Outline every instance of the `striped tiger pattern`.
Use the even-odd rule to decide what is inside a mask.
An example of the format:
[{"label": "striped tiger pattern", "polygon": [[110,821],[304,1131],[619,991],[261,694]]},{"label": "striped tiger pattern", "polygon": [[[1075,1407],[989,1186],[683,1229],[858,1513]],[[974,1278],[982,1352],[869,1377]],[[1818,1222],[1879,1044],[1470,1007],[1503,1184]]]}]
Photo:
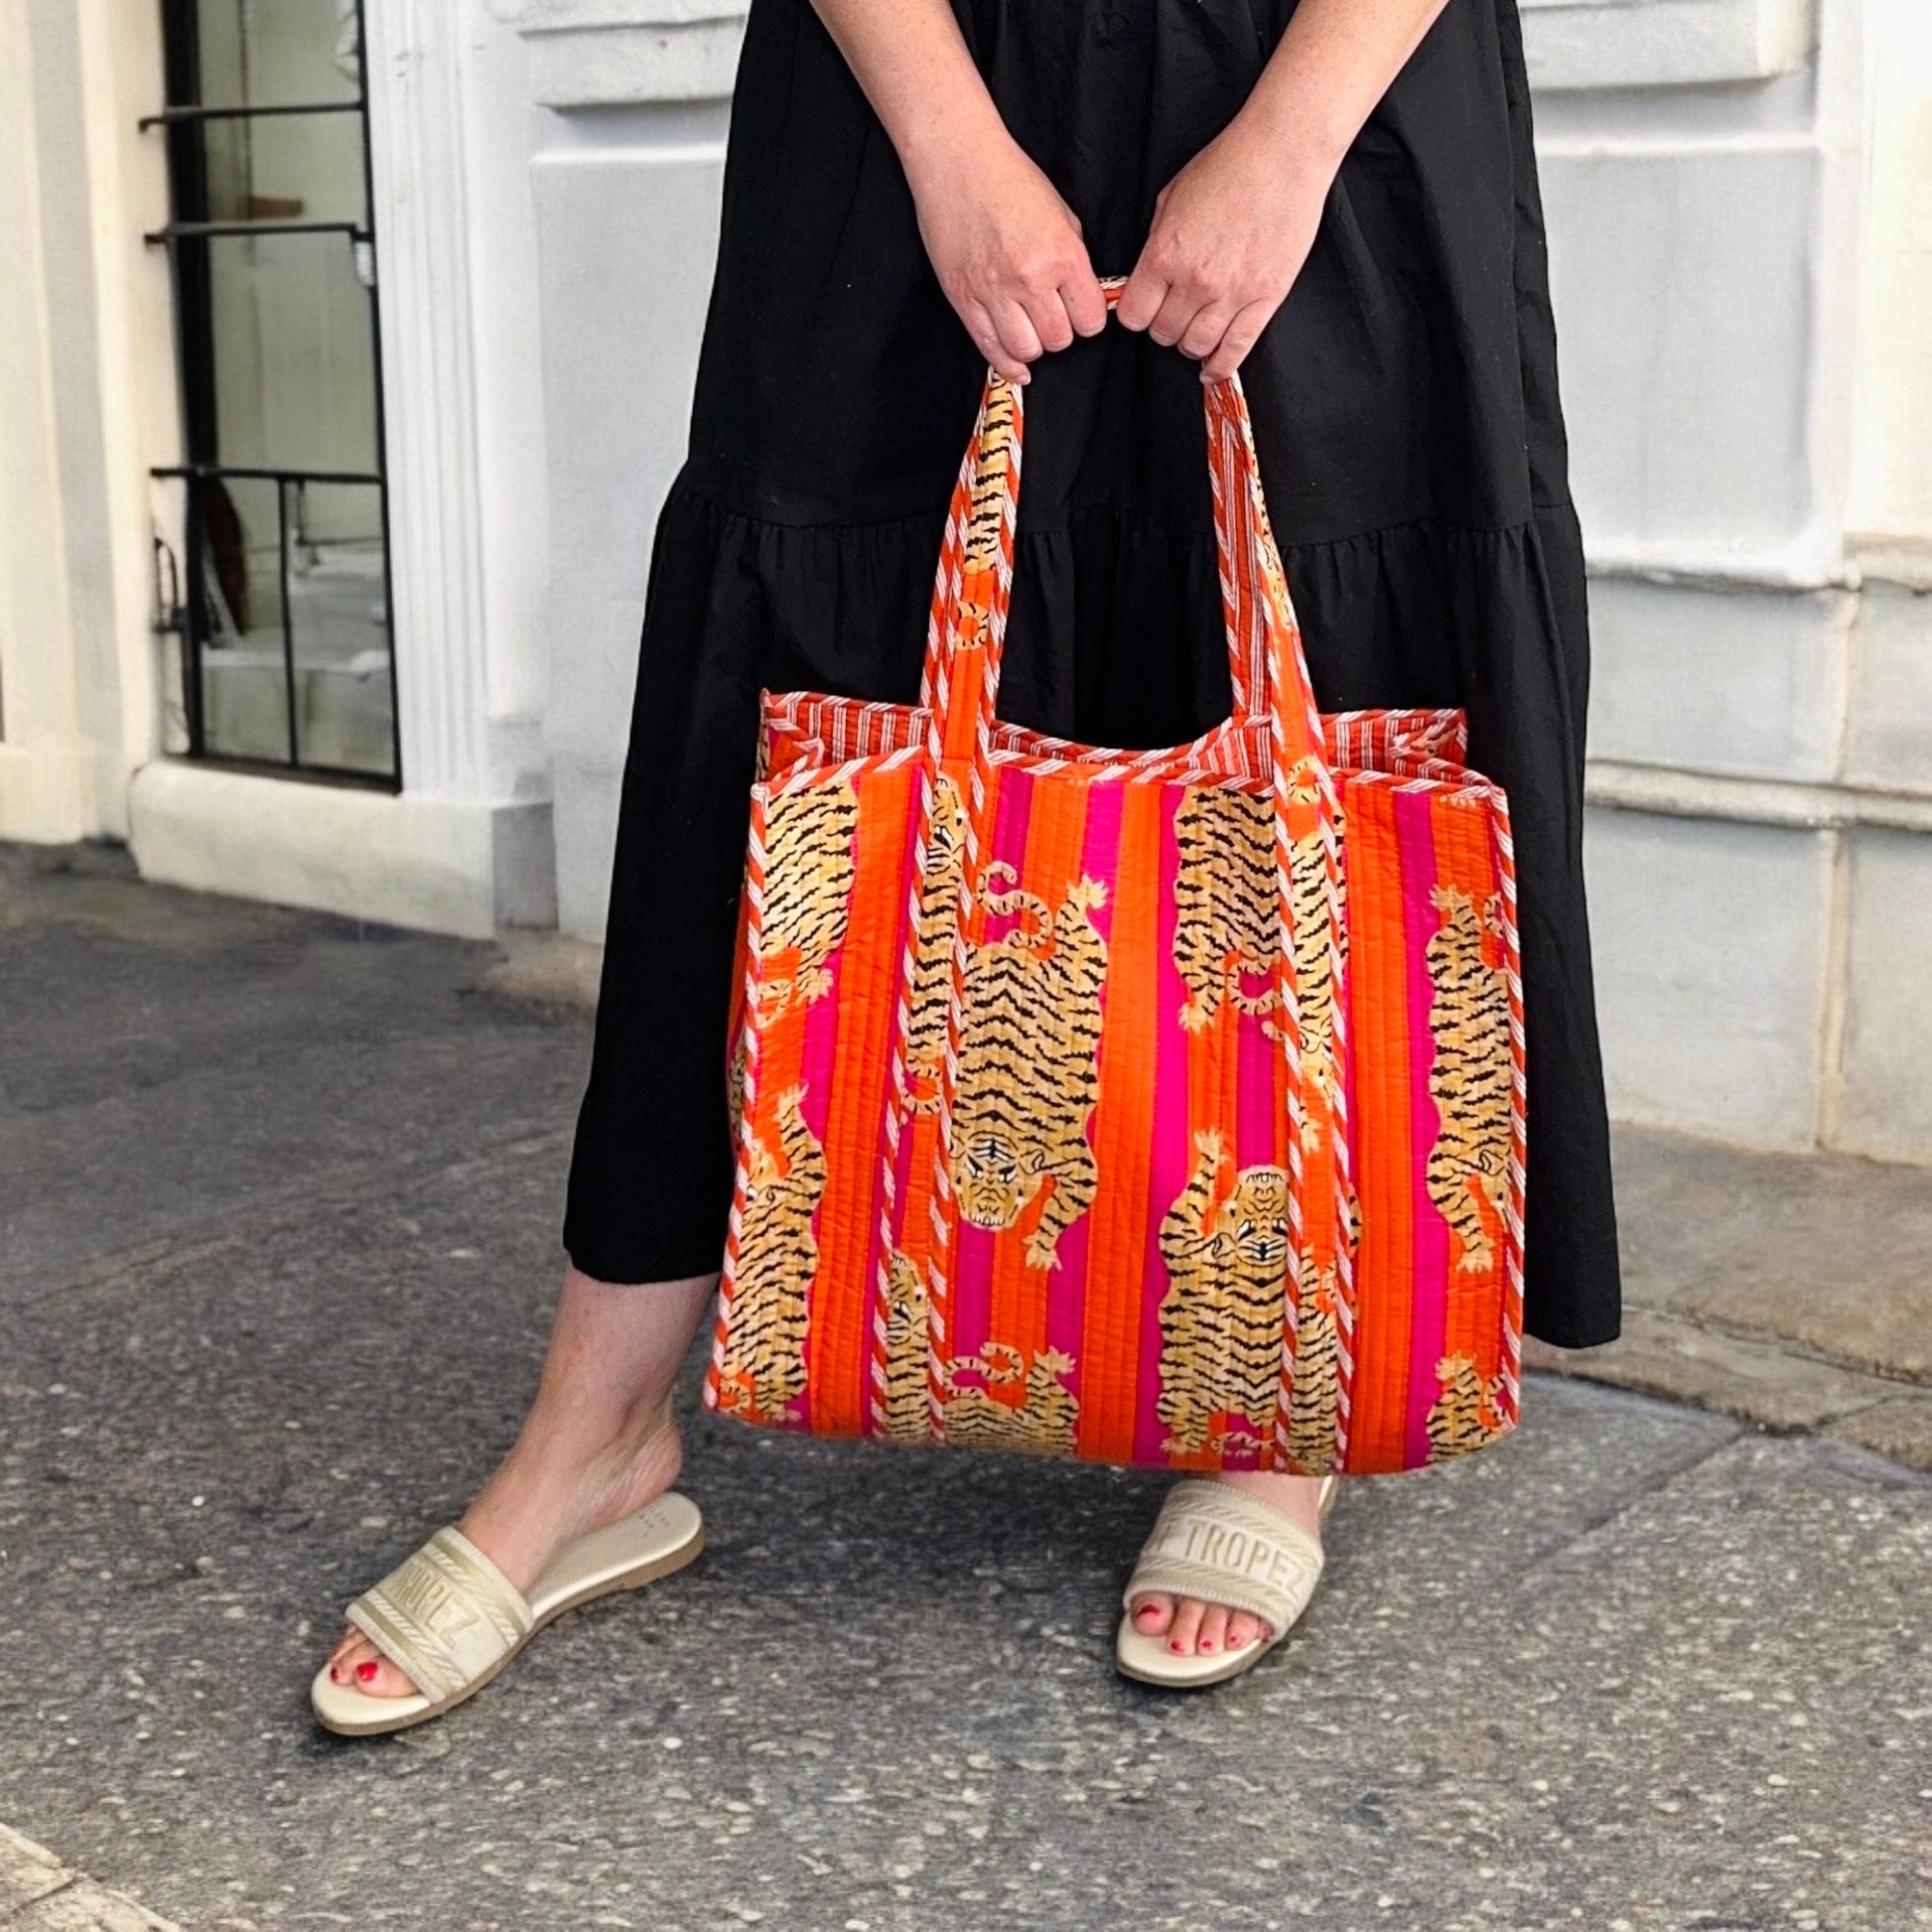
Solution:
[{"label": "striped tiger pattern", "polygon": [[858,802],[851,783],[840,781],[780,794],[768,802],[764,822],[766,899],[759,925],[759,955],[780,969],[760,985],[760,999],[778,1010],[820,999],[832,988],[828,963],[844,939],[855,873],[854,843],[858,822]]},{"label": "striped tiger pattern", "polygon": [[913,1113],[935,1112],[945,1043],[953,942],[963,863],[965,819],[960,789],[951,775],[941,774],[935,782],[931,825],[921,868],[905,1064],[907,1104]]},{"label": "striped tiger pattern", "polygon": [[1442,1392],[1429,1411],[1426,1422],[1430,1461],[1440,1461],[1483,1448],[1503,1434],[1510,1425],[1505,1403],[1505,1379],[1500,1373],[1484,1381],[1474,1357],[1464,1354],[1443,1358],[1436,1371]]},{"label": "striped tiger pattern", "polygon": [[920,1268],[909,1256],[894,1250],[888,1260],[884,1343],[886,1362],[883,1433],[888,1439],[900,1442],[925,1442],[931,1433],[927,1380],[927,1340],[926,1292]]},{"label": "striped tiger pattern", "polygon": [[1430,1024],[1435,1049],[1428,1087],[1439,1114],[1439,1128],[1425,1166],[1428,1196],[1455,1234],[1459,1251],[1456,1269],[1470,1273],[1490,1270],[1507,1193],[1511,1131],[1511,1050],[1499,897],[1492,896],[1479,913],[1471,896],[1454,888],[1436,888],[1431,897],[1443,920],[1425,954],[1432,987]]},{"label": "striped tiger pattern", "polygon": [[1189,1455],[1208,1448],[1258,1447],[1269,1439],[1278,1402],[1287,1302],[1289,1178],[1281,1168],[1260,1165],[1239,1171],[1226,1198],[1215,1204],[1222,1173],[1231,1164],[1222,1135],[1211,1128],[1194,1135],[1197,1162],[1188,1182],[1162,1221],[1158,1242],[1170,1282],[1159,1309],[1161,1336],[1159,1418],[1169,1433],[1168,1449]]},{"label": "striped tiger pattern", "polygon": [[[1067,1385],[1076,1365],[1064,1352],[1045,1347],[1029,1356],[1010,1344],[989,1342],[978,1355],[961,1357],[948,1365],[946,1373],[945,1434],[948,1445],[1058,1456],[1073,1455],[1078,1418],[1078,1400]],[[1025,1391],[1018,1404],[1001,1399],[992,1389],[1018,1387]],[[979,1376],[982,1385],[959,1383],[961,1374]]]},{"label": "striped tiger pattern", "polygon": [[775,1154],[759,1137],[752,1137],[737,1272],[732,1292],[728,1344],[723,1362],[720,1405],[761,1421],[794,1420],[793,1404],[805,1388],[808,1292],[817,1264],[818,1250],[812,1223],[828,1175],[822,1147],[802,1116],[803,1089],[795,1087],[777,1097],[779,1147]]},{"label": "striped tiger pattern", "polygon": [[1174,966],[1189,993],[1179,1012],[1180,1024],[1192,1033],[1206,1029],[1224,1004],[1247,1014],[1271,1014],[1280,1006],[1281,923],[1275,885],[1273,807],[1267,796],[1221,786],[1189,786],[1173,819],[1178,865],[1173,889],[1176,914],[1173,953]]},{"label": "striped tiger pattern", "polygon": [[750,1418],[822,1432],[1032,1450],[1148,1466],[1382,1473],[1479,1447],[1515,1419],[1523,1282],[1524,1028],[1507,799],[1465,759],[1460,712],[1319,715],[1260,492],[1250,424],[1236,383],[1203,389],[1235,716],[1189,744],[1130,754],[1029,732],[996,719],[1014,554],[1024,392],[993,378],[946,518],[916,704],[767,693],[735,985],[738,1161],[707,1400]]},{"label": "striped tiger pattern", "polygon": [[1092,1204],[1099,1174],[1086,1130],[1099,1096],[1098,1055],[1107,947],[1089,912],[1106,900],[1105,887],[1087,878],[1073,883],[1055,911],[1030,893],[997,890],[992,882],[1015,880],[1013,866],[993,862],[983,902],[990,915],[1020,914],[1020,922],[1005,937],[973,946],[966,973],[952,1177],[961,1213],[976,1228],[1009,1229],[1044,1194],[1025,1255],[1029,1267],[1055,1268],[1059,1236]]},{"label": "striped tiger pattern", "polygon": [[1287,1449],[1299,1471],[1310,1475],[1326,1473],[1333,1462],[1338,1425],[1341,1368],[1338,1289],[1334,1265],[1319,1266],[1311,1258],[1303,1262]]}]

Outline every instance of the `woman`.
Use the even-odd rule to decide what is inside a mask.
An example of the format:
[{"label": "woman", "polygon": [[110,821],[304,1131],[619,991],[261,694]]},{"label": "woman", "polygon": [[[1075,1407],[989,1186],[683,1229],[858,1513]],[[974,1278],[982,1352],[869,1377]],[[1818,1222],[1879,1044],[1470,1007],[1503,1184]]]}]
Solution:
[{"label": "woman", "polygon": [[[1089,743],[1146,747],[1189,741],[1230,709],[1195,380],[1243,369],[1271,510],[1323,708],[1464,705],[1474,765],[1506,786],[1516,827],[1530,1060],[1527,1326],[1555,1344],[1591,1345],[1617,1332],[1619,1282],[1580,856],[1587,646],[1582,547],[1571,508],[1516,0],[754,0],[735,101],[718,262],[687,462],[665,505],[654,551],[594,1060],[569,1186],[566,1278],[540,1393],[516,1445],[437,1559],[452,1589],[514,1587],[491,1654],[406,1670],[408,1605],[375,1591],[317,1681],[326,1721],[355,1729],[440,1710],[570,1591],[552,1571],[523,1614],[514,1603],[587,1531],[643,1521],[652,1531],[563,1579],[578,1591],[662,1574],[696,1550],[696,1512],[663,1498],[680,1462],[669,1388],[717,1280],[732,1170],[721,1072],[759,686],[911,699],[945,504],[987,362],[1034,387],[1003,714]],[[1273,1621],[1202,1594],[1136,1592],[1126,1632],[1230,1673],[1281,1636],[1319,1574],[1317,1483],[1300,1477],[1228,1473],[1300,1561],[1301,1587]],[[1133,267],[1111,331],[1097,274]]]}]

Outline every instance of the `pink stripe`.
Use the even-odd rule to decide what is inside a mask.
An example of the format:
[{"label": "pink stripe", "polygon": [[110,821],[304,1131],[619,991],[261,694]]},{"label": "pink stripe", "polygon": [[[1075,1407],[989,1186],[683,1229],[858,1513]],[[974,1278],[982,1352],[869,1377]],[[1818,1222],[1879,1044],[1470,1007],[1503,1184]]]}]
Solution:
[{"label": "pink stripe", "polygon": [[[883,1258],[884,1174],[888,1146],[883,1119],[874,1163],[875,1176],[868,1206],[869,1237],[864,1282],[868,1384],[863,1407],[863,1433],[874,1434],[871,1379],[880,1349],[876,1325],[882,1313],[879,1286]],[[900,1122],[900,1138],[895,1169],[895,1241],[902,1248],[906,1167],[912,1133],[909,1113]],[[900,878],[909,882],[915,868],[919,813],[919,784],[916,777],[909,791],[900,861]],[[899,897],[894,955],[898,961],[893,984],[893,1027],[897,1029],[898,975],[903,969],[903,949],[909,941],[910,886]],[[894,1052],[895,1039],[889,1035],[883,1046],[889,1056]],[[863,810],[865,793],[862,778],[858,788]],[[895,1104],[889,1091],[888,1106]]]},{"label": "pink stripe", "polygon": [[[1237,1053],[1236,1164],[1238,1169],[1278,1164],[1278,1115],[1277,1070],[1282,1058],[1279,1040],[1268,1036],[1262,1015],[1243,1015],[1239,1021]],[[1272,1443],[1264,1439],[1249,1454],[1236,1450],[1224,1455],[1223,1466],[1233,1468],[1256,1467],[1261,1455],[1272,1450]]]},{"label": "pink stripe", "polygon": [[[833,1085],[845,945],[841,944],[826,961],[831,980],[831,989],[808,1007],[801,1055],[801,1082],[805,1090],[800,1110],[810,1131],[822,1146],[827,1135]],[[836,1296],[848,1291],[850,1284],[828,1282],[816,1270],[808,1291],[808,1321],[811,1304],[822,1294]],[[812,1426],[812,1386],[809,1378],[796,1402],[797,1428],[808,1432]],[[818,1232],[819,1213],[814,1211],[814,1234]]]},{"label": "pink stripe", "polygon": [[[1062,1234],[1057,1245],[1061,1267],[1046,1274],[1045,1345],[1072,1358],[1076,1365],[1071,1385],[1077,1401],[1081,1387],[1081,1354],[1086,1301],[1090,1228],[1099,1199]],[[1102,783],[1089,788],[1081,861],[1081,874],[1109,886],[1108,899],[1088,914],[1111,949],[1115,882],[1117,877],[1122,810],[1122,786]],[[1091,1142],[1092,1117],[1085,1131]],[[1099,1184],[1104,1190],[1107,1178],[1103,1173]]]},{"label": "pink stripe", "polygon": [[[1173,963],[1175,904],[1172,890],[1162,893],[1157,973],[1157,1063],[1156,1106],[1150,1162],[1134,1455],[1137,1464],[1158,1466],[1166,1461],[1165,1431],[1155,1411],[1161,1390],[1159,1307],[1169,1285],[1159,1243],[1160,1226],[1173,1202],[1185,1187],[1192,1164],[1187,1107],[1187,1047],[1178,1017],[1188,993]],[[1165,786],[1162,807],[1161,876],[1165,883],[1176,879],[1179,864],[1173,818],[1185,794],[1183,785]]]},{"label": "pink stripe", "polygon": [[[948,1353],[954,1357],[978,1352],[988,1337],[990,1325],[994,1231],[972,1227],[959,1212],[955,1227]],[[986,865],[1001,859],[1023,870],[1034,782],[1032,775],[1009,771],[998,774],[991,835],[984,853],[980,877],[986,880]],[[995,939],[1014,926],[1011,916],[989,922],[987,936]],[[955,1148],[961,1125],[955,1108]]]},{"label": "pink stripe", "polygon": [[1413,1192],[1412,1302],[1405,1456],[1412,1467],[1428,1461],[1427,1416],[1439,1386],[1437,1373],[1446,1334],[1449,1230],[1429,1196],[1425,1166],[1441,1125],[1429,1085],[1434,1055],[1430,1019],[1433,991],[1426,950],[1442,919],[1429,896],[1438,876],[1429,797],[1421,794],[1397,793],[1395,814],[1401,868],[1404,926],[1408,963],[1409,1031],[1412,1045]]}]

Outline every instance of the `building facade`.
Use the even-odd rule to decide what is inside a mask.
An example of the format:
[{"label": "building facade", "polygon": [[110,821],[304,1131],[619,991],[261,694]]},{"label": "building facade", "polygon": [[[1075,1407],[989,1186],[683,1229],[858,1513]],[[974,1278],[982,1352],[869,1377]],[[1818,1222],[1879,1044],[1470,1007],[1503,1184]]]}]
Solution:
[{"label": "building facade", "polygon": [[[600,931],[653,519],[678,461],[709,278],[741,6],[702,0],[0,0],[0,838],[125,838],[148,877],[477,936],[510,923]],[[1613,1107],[1625,1117],[1760,1144],[1932,1161],[1932,12],[1919,0],[1524,0],[1578,496],[1590,553],[1596,649],[1588,858]]]}]

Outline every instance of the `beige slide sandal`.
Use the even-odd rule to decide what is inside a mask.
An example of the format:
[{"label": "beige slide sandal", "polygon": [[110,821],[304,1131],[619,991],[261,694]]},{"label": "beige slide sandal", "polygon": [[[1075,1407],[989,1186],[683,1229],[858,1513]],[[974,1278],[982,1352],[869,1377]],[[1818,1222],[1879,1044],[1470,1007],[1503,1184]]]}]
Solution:
[{"label": "beige slide sandal", "polygon": [[360,1736],[396,1731],[438,1717],[488,1684],[539,1630],[566,1611],[604,1595],[649,1584],[686,1567],[703,1549],[705,1528],[695,1503],[670,1491],[639,1511],[566,1546],[524,1598],[483,1552],[452,1526],[440,1530],[416,1553],[348,1607],[347,1620],[420,1689],[414,1696],[374,1697],[332,1681],[326,1663],[311,1684],[312,1705],[320,1724],[339,1734]]},{"label": "beige slide sandal", "polygon": [[[1223,1682],[1248,1670],[1279,1642],[1307,1608],[1323,1571],[1322,1545],[1271,1507],[1226,1483],[1186,1478],[1171,1487],[1125,1591],[1116,1644],[1117,1669],[1132,1679],[1166,1688],[1199,1688]],[[1179,1655],[1169,1649],[1168,1637],[1143,1634],[1134,1628],[1132,1612],[1136,1599],[1152,1592],[1188,1596],[1252,1613],[1267,1623],[1268,1635],[1231,1653]],[[1324,1522],[1339,1489],[1338,1477],[1324,1477],[1318,1507]]]}]

